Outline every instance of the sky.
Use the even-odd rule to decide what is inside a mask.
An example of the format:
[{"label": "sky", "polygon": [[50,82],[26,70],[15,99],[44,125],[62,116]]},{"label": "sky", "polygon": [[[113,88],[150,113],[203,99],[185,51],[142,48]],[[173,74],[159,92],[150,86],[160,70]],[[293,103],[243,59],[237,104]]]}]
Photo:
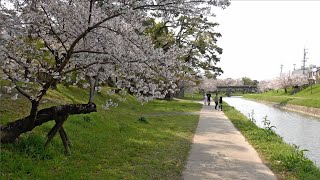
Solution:
[{"label": "sky", "polygon": [[311,0],[307,1],[299,0],[266,1],[234,0],[229,7],[223,10],[219,9],[215,11],[216,16],[213,20],[218,22],[220,25],[216,30],[223,35],[218,41],[218,46],[222,47],[224,51],[218,64],[224,70],[224,74],[219,78],[240,78],[245,76],[257,80],[261,80],[270,79],[279,76],[281,63],[283,66],[283,73],[292,72],[296,63],[296,69],[302,67],[303,52],[305,47],[308,52],[306,65],[314,64],[320,67],[320,1]]}]

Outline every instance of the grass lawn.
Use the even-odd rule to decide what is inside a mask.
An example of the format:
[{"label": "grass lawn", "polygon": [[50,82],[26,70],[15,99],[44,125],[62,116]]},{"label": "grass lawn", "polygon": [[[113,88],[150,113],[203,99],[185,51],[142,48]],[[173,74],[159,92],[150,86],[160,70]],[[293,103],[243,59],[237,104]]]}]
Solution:
[{"label": "grass lawn", "polygon": [[316,180],[320,180],[320,169],[315,166],[312,161],[308,159],[303,155],[303,151],[291,145],[286,144],[281,137],[276,134],[272,131],[270,131],[258,127],[245,116],[238,111],[234,108],[226,104],[224,107],[224,113],[241,132],[250,143],[257,151],[266,164],[276,174],[279,179],[295,179]]},{"label": "grass lawn", "polygon": [[[201,93],[196,92],[194,93],[186,93],[184,98],[183,98],[184,100],[199,101],[203,101],[204,99],[204,95]],[[212,102],[215,96],[215,93],[211,93],[211,100]],[[227,96],[223,93],[218,93],[218,97],[222,96],[224,97]],[[235,96],[237,95],[241,95],[239,94],[235,94]],[[233,93],[232,95],[234,95]]]},{"label": "grass lawn", "polygon": [[278,92],[274,91],[270,91],[265,93],[259,94],[248,94],[244,95],[245,98],[275,102],[285,104],[290,104],[304,106],[311,107],[320,108],[320,84],[313,85],[311,94],[311,87],[308,87],[297,93],[293,95],[290,95],[290,91],[293,89],[289,89],[288,93],[285,93],[284,90],[279,90]]},{"label": "grass lawn", "polygon": [[[203,105],[184,101],[168,101],[156,100],[143,105],[131,96],[127,95],[127,101],[118,100],[119,95],[107,95],[106,88],[96,96],[98,112],[85,115],[78,115],[70,116],[64,125],[66,131],[73,144],[70,156],[64,156],[64,148],[58,135],[46,150],[43,146],[46,140],[46,135],[54,123],[50,122],[36,128],[31,132],[22,135],[15,144],[1,144],[1,179],[118,179],[180,179],[191,145],[193,134],[198,123],[199,115],[195,114],[187,114],[183,112],[195,112],[200,110]],[[42,106],[70,103],[87,103],[88,92],[75,87],[67,87],[59,86],[57,90],[50,90],[47,98],[48,104]],[[30,104],[23,98],[13,101],[8,97],[1,97],[0,110],[0,124],[4,124],[12,120],[27,115]],[[103,102],[110,98],[119,103],[118,107],[106,111],[102,109]]]},{"label": "grass lawn", "polygon": [[185,97],[182,99],[189,100],[194,100],[195,101],[204,100],[204,95],[203,94],[198,92],[193,92],[195,93],[185,93]]}]

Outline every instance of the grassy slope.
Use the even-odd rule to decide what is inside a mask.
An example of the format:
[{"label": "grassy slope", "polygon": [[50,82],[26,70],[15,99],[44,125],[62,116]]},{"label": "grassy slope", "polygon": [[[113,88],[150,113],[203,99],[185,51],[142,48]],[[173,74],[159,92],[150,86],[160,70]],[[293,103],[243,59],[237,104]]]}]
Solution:
[{"label": "grassy slope", "polygon": [[265,93],[259,94],[254,94],[244,95],[245,99],[246,98],[261,100],[275,102],[285,104],[291,104],[304,106],[311,107],[320,108],[320,84],[319,84],[312,86],[312,95],[311,92],[311,87],[309,87],[299,92],[294,95],[290,95],[290,90],[288,93],[284,93],[284,90],[279,90],[278,93],[275,91],[270,91]]},{"label": "grassy slope", "polygon": [[204,95],[201,93],[196,92],[194,93],[185,93],[185,97],[183,99],[188,100],[199,101],[197,100],[201,101],[199,100],[204,100]]},{"label": "grassy slope", "polygon": [[[60,137],[56,137],[51,145],[45,150],[43,146],[46,140],[45,136],[52,126],[53,122],[47,123],[24,135],[15,143],[1,146],[1,179],[17,178],[30,179],[99,179],[107,177],[113,179],[179,179],[191,145],[193,133],[197,125],[199,115],[167,114],[171,112],[191,112],[200,110],[201,104],[186,102],[172,101],[168,102],[158,100],[142,105],[131,96],[127,96],[127,101],[123,102],[116,100],[116,94],[111,97],[120,104],[118,108],[112,108],[108,111],[102,110],[102,104],[109,98],[104,91],[96,96],[98,112],[87,115],[77,115],[69,117],[64,126],[73,144],[71,156],[64,156]],[[69,102],[85,103],[88,96],[87,91],[74,87],[58,87],[58,91],[51,91],[48,95],[49,104],[61,104]],[[0,123],[4,124],[10,120],[27,115],[29,103],[25,100],[21,99],[15,102],[9,99],[1,99],[0,106]],[[147,119],[147,124],[138,120],[142,116]],[[58,100],[52,100],[61,95]]]},{"label": "grassy slope", "polygon": [[234,108],[226,104],[224,108],[224,113],[241,132],[257,151],[265,162],[270,168],[276,174],[279,179],[297,179],[320,180],[320,169],[315,166],[312,162],[303,156],[303,152],[301,150],[297,149],[292,146],[285,143],[284,142],[281,137],[272,132],[259,128],[247,118],[242,114]]}]

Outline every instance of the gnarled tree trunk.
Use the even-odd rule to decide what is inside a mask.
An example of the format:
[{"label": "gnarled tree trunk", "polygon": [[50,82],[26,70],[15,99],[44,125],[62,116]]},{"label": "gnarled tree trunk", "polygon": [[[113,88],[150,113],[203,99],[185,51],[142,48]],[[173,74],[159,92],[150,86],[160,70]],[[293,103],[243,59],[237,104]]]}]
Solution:
[{"label": "gnarled tree trunk", "polygon": [[[70,104],[52,107],[43,109],[38,111],[36,117],[35,121],[30,121],[31,116],[30,115],[26,117],[17,120],[9,123],[0,127],[0,135],[1,143],[9,143],[13,142],[22,134],[32,130],[36,127],[41,125],[49,121],[54,120],[56,121],[56,124],[48,134],[48,138],[55,135],[56,132],[52,134],[51,131],[54,130],[60,133],[62,140],[69,141],[64,130],[62,127],[63,123],[69,115],[80,114],[85,114],[97,111],[95,103],[90,103],[88,104]],[[34,122],[31,125],[30,122]]]}]

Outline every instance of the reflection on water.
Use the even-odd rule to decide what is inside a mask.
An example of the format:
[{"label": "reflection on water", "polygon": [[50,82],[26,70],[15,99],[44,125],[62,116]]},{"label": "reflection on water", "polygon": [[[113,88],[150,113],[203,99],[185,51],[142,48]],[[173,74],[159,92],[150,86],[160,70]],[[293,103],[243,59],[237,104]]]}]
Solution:
[{"label": "reflection on water", "polygon": [[227,97],[223,99],[230,105],[233,106],[242,113],[247,116],[254,110],[254,117],[259,127],[263,127],[262,119],[267,115],[268,119],[271,121],[271,125],[276,127],[275,132],[282,137],[287,143],[292,144],[300,145],[300,149],[305,149],[310,150],[305,153],[308,158],[316,162],[317,166],[320,166],[320,118],[317,118],[302,114],[284,110],[260,103],[244,99],[240,97]]}]

